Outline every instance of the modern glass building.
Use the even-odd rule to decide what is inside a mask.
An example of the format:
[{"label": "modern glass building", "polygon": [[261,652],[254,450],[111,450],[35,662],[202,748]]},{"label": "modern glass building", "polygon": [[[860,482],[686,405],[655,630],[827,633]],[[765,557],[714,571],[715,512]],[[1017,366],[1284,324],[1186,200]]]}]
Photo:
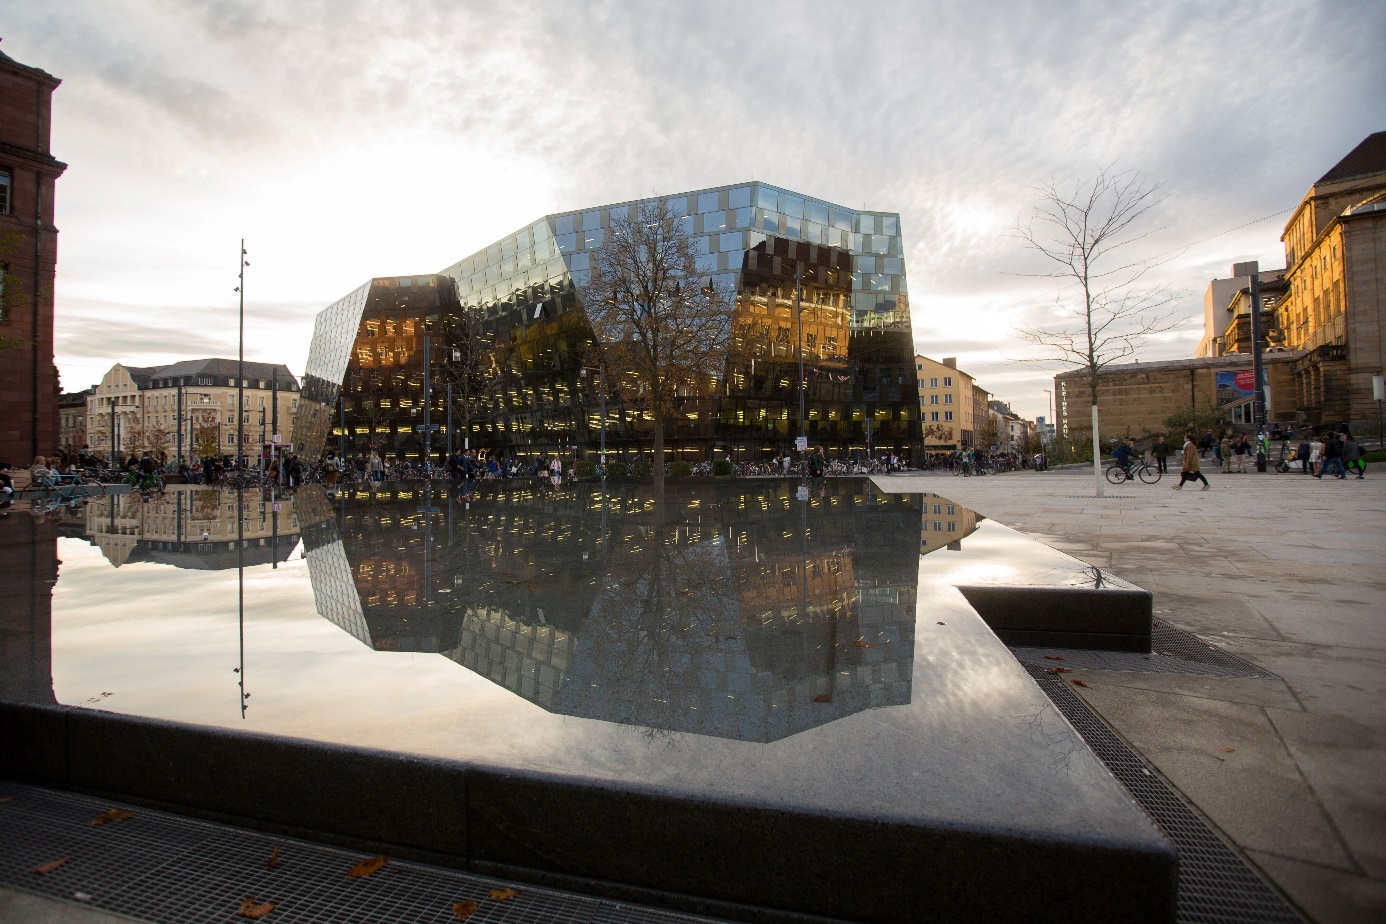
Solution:
[{"label": "modern glass building", "polygon": [[[920,450],[920,424],[903,246],[898,214],[850,209],[772,186],[754,182],[546,216],[432,275],[375,278],[318,314],[293,441],[307,455],[341,444],[349,453],[372,448],[392,458],[419,459],[423,410],[423,337],[431,333],[434,369],[431,421],[446,427],[448,360],[456,333],[474,321],[491,353],[484,393],[468,396],[465,415],[454,397],[455,440],[524,457],[553,452],[595,454],[602,429],[601,388],[605,388],[607,454],[618,457],[648,451],[652,415],[622,402],[612,380],[619,369],[597,375],[594,357],[600,352],[581,307],[594,259],[614,222],[630,219],[643,204],[656,203],[678,216],[695,249],[697,270],[734,289],[737,331],[719,368],[705,370],[716,385],[712,394],[689,397],[665,423],[669,457],[759,459],[791,447],[799,433],[798,363],[802,351],[805,369],[805,433],[835,456],[892,451],[908,456]],[[796,270],[802,279],[802,332],[793,305]]]}]

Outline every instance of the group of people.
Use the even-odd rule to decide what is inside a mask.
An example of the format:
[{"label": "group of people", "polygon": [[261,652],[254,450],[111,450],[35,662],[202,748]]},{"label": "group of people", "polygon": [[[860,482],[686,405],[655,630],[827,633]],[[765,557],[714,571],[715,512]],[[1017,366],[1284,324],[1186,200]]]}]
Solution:
[{"label": "group of people", "polygon": [[1325,473],[1345,481],[1353,472],[1358,480],[1364,479],[1366,470],[1365,453],[1350,431],[1345,428],[1337,432],[1328,431],[1302,440],[1296,448],[1294,458],[1303,461],[1302,472],[1321,479]]}]

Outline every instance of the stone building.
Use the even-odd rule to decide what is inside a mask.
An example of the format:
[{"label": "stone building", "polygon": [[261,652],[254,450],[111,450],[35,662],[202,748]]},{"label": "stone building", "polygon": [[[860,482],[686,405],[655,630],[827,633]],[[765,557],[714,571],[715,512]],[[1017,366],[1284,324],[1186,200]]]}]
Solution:
[{"label": "stone building", "polygon": [[87,399],[95,389],[88,389],[80,392],[66,393],[59,396],[59,431],[58,448],[72,456],[87,442],[86,428],[87,424]]},{"label": "stone building", "polygon": [[[1250,426],[1250,384],[1252,356],[1240,354],[1215,357],[1109,366],[1099,373],[1099,423],[1103,436],[1143,436],[1166,432],[1165,420],[1183,408],[1200,414],[1215,402],[1226,409],[1227,423],[1235,427]],[[1073,370],[1055,377],[1057,439],[1071,439],[1091,433],[1090,397],[1086,370]],[[1299,420],[1294,366],[1305,354],[1301,351],[1279,351],[1264,355],[1268,421],[1294,423]]]},{"label": "stone building", "polygon": [[939,362],[917,353],[915,359],[924,446],[926,451],[940,451],[970,448],[975,445],[974,413],[976,405],[973,393],[979,391],[972,376],[958,369],[956,357],[945,357]]},{"label": "stone building", "polygon": [[1377,412],[1370,379],[1386,367],[1386,344],[1383,340],[1383,314],[1386,310],[1386,131],[1368,136],[1312,186],[1284,228],[1287,291],[1276,307],[1285,347],[1304,352],[1293,368],[1300,417],[1311,422],[1351,421],[1353,425],[1375,427]]},{"label": "stone building", "polygon": [[53,226],[55,181],[67,167],[50,154],[51,94],[61,81],[42,70],[21,64],[0,52],[0,463],[27,464],[35,455],[52,453],[59,443],[58,376],[54,360],[53,286],[55,277],[57,229]]},{"label": "stone building", "polygon": [[[146,449],[175,457],[181,445],[184,456],[221,455],[236,453],[237,360],[215,358],[183,361],[160,367],[113,366],[87,396],[86,439],[92,450],[108,458]],[[244,405],[240,427],[245,443],[243,451],[253,459],[277,443],[284,450],[291,448],[289,437],[299,408],[299,384],[286,365],[246,361],[244,365]]]}]

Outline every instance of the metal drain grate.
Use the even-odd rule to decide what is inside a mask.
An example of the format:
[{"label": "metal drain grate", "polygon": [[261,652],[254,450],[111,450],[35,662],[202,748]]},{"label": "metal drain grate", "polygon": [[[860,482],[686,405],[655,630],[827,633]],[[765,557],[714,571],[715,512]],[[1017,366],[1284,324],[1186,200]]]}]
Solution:
[{"label": "metal drain grate", "polygon": [[1027,671],[1113,775],[1179,850],[1177,921],[1181,924],[1302,924],[1302,919],[1163,780],[1152,772],[1063,681],[1038,665],[1024,664]]},{"label": "metal drain grate", "polygon": [[1196,636],[1155,620],[1153,625],[1152,642],[1153,650],[1150,654],[1082,649],[1062,649],[1023,647],[1012,647],[1015,657],[1024,663],[1052,667],[1054,659],[1061,659],[1068,667],[1123,672],[1142,672],[1235,678],[1277,678],[1274,674],[1210,644]]},{"label": "metal drain grate", "polygon": [[[0,780],[0,795],[13,798],[0,806],[0,883],[160,924],[242,920],[235,915],[242,897],[278,905],[270,918],[310,924],[424,922],[456,922],[451,906],[458,901],[475,900],[479,907],[468,921],[487,924],[707,924],[711,919],[482,877],[418,863],[392,860],[381,871],[362,879],[348,879],[346,870],[366,857],[361,854],[297,840],[258,833],[80,795]],[[135,818],[94,828],[87,822],[113,807],[126,807]],[[501,903],[488,899],[491,888],[520,887],[521,896]],[[49,875],[35,875],[33,866],[68,856],[70,861]],[[271,871],[264,865],[277,844],[279,865]]]}]

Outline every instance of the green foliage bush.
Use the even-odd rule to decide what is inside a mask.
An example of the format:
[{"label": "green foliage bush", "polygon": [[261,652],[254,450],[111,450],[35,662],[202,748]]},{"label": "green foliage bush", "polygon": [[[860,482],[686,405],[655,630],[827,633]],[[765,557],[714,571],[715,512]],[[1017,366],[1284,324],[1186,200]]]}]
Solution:
[{"label": "green foliage bush", "polygon": [[576,462],[575,466],[576,476],[580,479],[589,479],[595,477],[596,473],[596,467],[594,463],[590,461],[583,460]]},{"label": "green foliage bush", "polygon": [[714,477],[728,477],[732,476],[734,471],[732,462],[725,459],[713,461],[712,469]]},{"label": "green foliage bush", "polygon": [[625,462],[621,461],[613,461],[608,463],[606,467],[607,477],[611,479],[624,479],[628,477],[628,468]]},{"label": "green foliage bush", "polygon": [[652,464],[644,460],[639,460],[631,465],[630,470],[633,477],[640,480],[650,477],[652,470]]},{"label": "green foliage bush", "polygon": [[688,477],[692,475],[693,471],[692,463],[684,460],[676,460],[666,464],[666,475],[669,477]]}]

